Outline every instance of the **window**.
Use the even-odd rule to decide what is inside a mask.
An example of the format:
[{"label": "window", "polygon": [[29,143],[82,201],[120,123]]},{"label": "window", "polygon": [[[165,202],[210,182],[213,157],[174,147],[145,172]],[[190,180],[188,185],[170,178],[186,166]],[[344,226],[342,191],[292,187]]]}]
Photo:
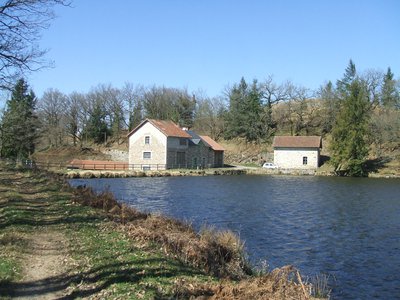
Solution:
[{"label": "window", "polygon": [[151,159],[151,152],[143,152],[143,159]]},{"label": "window", "polygon": [[147,171],[151,170],[151,167],[148,165],[144,165],[142,168],[143,171]]},{"label": "window", "polygon": [[145,136],[145,144],[150,144],[150,136]]},{"label": "window", "polygon": [[179,168],[184,167],[186,167],[186,153],[184,152],[177,152],[177,157],[176,161]]},{"label": "window", "polygon": [[186,146],[187,144],[187,140],[185,138],[181,138],[180,141],[180,145],[182,146]]},{"label": "window", "polygon": [[196,167],[197,167],[197,157],[194,157],[193,160],[193,166]]},{"label": "window", "polygon": [[303,157],[303,165],[307,165],[308,161],[308,158],[307,157]]}]

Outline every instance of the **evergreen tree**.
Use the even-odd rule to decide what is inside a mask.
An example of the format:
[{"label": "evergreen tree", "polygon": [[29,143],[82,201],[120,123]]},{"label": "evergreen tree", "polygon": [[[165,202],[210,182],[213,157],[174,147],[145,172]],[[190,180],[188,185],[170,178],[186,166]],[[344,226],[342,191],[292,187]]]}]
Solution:
[{"label": "evergreen tree", "polygon": [[234,85],[229,94],[229,110],[226,116],[226,125],[225,138],[230,139],[237,137],[244,137],[245,109],[245,101],[247,93],[248,86],[244,78],[242,77],[239,85]]},{"label": "evergreen tree", "polygon": [[257,84],[257,80],[254,80],[252,85],[245,98],[243,115],[244,119],[243,128],[245,137],[247,141],[258,141],[262,138],[263,134],[263,126],[261,119],[263,111],[261,102],[261,98],[262,94]]},{"label": "evergreen tree", "polygon": [[226,125],[225,138],[230,139],[237,137],[243,137],[248,141],[259,141],[265,136],[265,132],[263,124],[264,113],[262,103],[262,92],[256,80],[254,80],[250,88],[243,77],[239,84],[234,86],[230,92],[229,98],[230,102],[229,111],[226,115]]},{"label": "evergreen tree", "polygon": [[86,129],[86,133],[88,137],[92,139],[96,143],[102,143],[106,142],[107,137],[111,134],[110,128],[109,130],[106,120],[107,115],[104,109],[99,104],[95,104],[94,108],[90,115]]},{"label": "evergreen tree", "polygon": [[137,126],[143,121],[143,110],[142,105],[140,101],[138,101],[136,105],[133,108],[132,112],[130,112],[129,117],[129,130],[132,130]]},{"label": "evergreen tree", "polygon": [[331,155],[332,153],[331,161],[337,173],[341,172],[350,176],[362,176],[366,175],[365,167],[365,161],[369,150],[366,139],[367,131],[367,127],[369,119],[369,103],[366,94],[365,87],[359,79],[354,79],[349,85],[339,114],[332,132]]},{"label": "evergreen tree", "polygon": [[20,79],[13,88],[11,98],[6,104],[6,109],[3,116],[1,124],[1,156],[4,157],[16,159],[27,159],[35,151],[35,142],[38,137],[38,120],[35,114],[36,102],[36,98],[33,92],[28,90],[28,84],[22,79]]},{"label": "evergreen tree", "polygon": [[386,107],[391,108],[396,107],[400,108],[400,97],[399,92],[396,88],[396,82],[394,79],[394,75],[389,67],[386,74],[385,73],[382,89],[382,104]]},{"label": "evergreen tree", "polygon": [[337,81],[337,89],[342,96],[344,96],[349,90],[349,88],[351,84],[355,79],[357,74],[356,69],[354,62],[350,59],[349,63],[346,69],[342,79]]}]

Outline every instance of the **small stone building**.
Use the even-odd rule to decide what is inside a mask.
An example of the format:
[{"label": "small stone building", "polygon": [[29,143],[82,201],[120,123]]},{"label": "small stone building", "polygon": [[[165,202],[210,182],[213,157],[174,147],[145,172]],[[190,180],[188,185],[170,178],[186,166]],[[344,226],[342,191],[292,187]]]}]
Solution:
[{"label": "small stone building", "polygon": [[274,153],[274,164],[283,169],[314,169],[319,167],[320,159],[320,151],[322,147],[322,138],[319,136],[276,136],[273,143]]},{"label": "small stone building", "polygon": [[223,166],[224,149],[216,142],[207,136],[201,136],[190,130],[183,129],[171,121],[163,120],[146,119],[128,134],[129,142],[129,165],[131,169],[152,170],[157,170],[177,168],[198,168],[221,167]]}]

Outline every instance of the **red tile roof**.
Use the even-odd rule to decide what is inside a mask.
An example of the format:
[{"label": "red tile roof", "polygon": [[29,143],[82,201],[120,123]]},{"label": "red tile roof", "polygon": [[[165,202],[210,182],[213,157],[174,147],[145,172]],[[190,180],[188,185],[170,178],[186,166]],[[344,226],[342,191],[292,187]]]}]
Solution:
[{"label": "red tile roof", "polygon": [[208,136],[200,136],[203,141],[204,141],[215,151],[224,151],[224,148],[211,138]]},{"label": "red tile roof", "polygon": [[276,148],[280,148],[278,147],[287,148],[322,148],[322,138],[319,136],[277,136],[274,138],[273,147]]},{"label": "red tile roof", "polygon": [[187,138],[191,138],[191,136],[185,131],[181,129],[178,125],[171,121],[165,120],[146,119],[129,133],[128,138],[130,136],[134,133],[146,123],[149,122],[154,126],[157,128],[164,134],[168,137],[176,137]]}]

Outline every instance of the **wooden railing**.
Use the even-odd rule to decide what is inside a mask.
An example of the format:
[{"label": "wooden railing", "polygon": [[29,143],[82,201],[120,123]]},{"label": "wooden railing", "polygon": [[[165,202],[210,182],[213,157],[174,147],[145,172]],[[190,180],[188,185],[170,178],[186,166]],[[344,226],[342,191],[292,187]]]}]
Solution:
[{"label": "wooden railing", "polygon": [[[69,169],[92,170],[105,170],[109,171],[114,170],[150,171],[156,171],[170,169],[205,169],[200,165],[178,164],[167,165],[163,164],[130,164],[123,162],[115,162],[111,161],[103,162],[95,162],[74,161],[68,164],[62,163],[46,162],[42,161],[26,160],[7,160],[8,163],[26,168],[33,169]],[[208,165],[204,167],[209,168],[212,166]]]}]

